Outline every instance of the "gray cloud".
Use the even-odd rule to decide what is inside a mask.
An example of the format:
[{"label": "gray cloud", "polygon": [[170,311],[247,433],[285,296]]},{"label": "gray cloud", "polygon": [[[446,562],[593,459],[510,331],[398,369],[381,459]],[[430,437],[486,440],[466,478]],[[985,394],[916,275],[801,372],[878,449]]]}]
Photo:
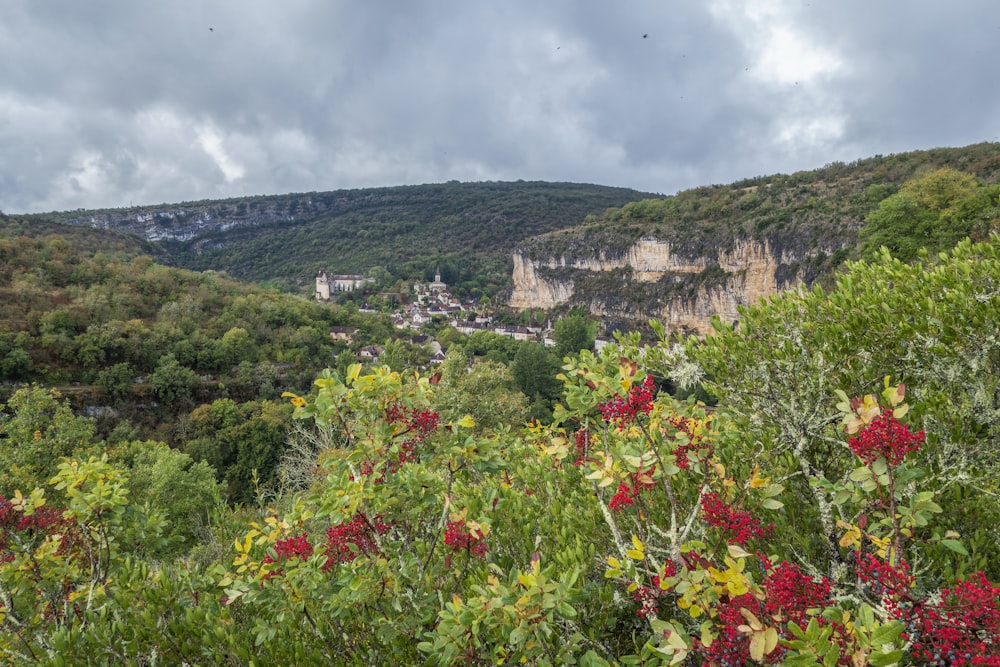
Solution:
[{"label": "gray cloud", "polygon": [[580,2],[322,2],[318,0],[143,3],[15,0],[7,5],[0,38],[0,209],[11,212],[118,206],[243,195],[443,181],[536,179],[592,182],[662,192],[891,152],[999,139],[1000,91],[993,83],[993,63],[1000,60],[1000,15],[987,0],[958,3],[739,1],[665,3],[643,0],[614,3]]}]

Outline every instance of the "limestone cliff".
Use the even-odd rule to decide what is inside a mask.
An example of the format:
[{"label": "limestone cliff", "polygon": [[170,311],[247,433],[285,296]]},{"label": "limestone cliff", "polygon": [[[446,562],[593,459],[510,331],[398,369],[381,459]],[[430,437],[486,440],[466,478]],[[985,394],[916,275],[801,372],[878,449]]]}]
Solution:
[{"label": "limestone cliff", "polygon": [[548,309],[564,304],[585,305],[594,315],[615,319],[658,318],[673,330],[708,333],[713,315],[730,321],[738,318],[737,307],[753,303],[776,292],[803,283],[801,265],[822,250],[775,252],[770,241],[738,240],[728,249],[711,256],[687,256],[674,250],[670,243],[643,236],[617,258],[601,252],[589,257],[554,257],[532,260],[522,253],[514,254],[513,289],[509,302],[511,307],[519,309],[535,308]]}]

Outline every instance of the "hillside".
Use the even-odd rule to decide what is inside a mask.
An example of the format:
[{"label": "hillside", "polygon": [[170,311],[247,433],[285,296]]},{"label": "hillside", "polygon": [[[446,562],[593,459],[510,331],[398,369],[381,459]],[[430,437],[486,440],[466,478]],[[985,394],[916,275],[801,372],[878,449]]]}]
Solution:
[{"label": "hillside", "polygon": [[151,256],[162,262],[169,261],[162,249],[138,235],[111,230],[69,225],[32,216],[23,216],[13,217],[0,212],[0,237],[11,239],[22,237],[37,239],[56,236],[61,237],[79,252],[90,254],[98,252],[111,255],[120,254],[133,256],[143,254]]},{"label": "hillside", "polygon": [[640,201],[587,218],[581,225],[526,239],[515,252],[510,305],[518,309],[580,306],[605,319],[607,326],[658,316],[674,329],[706,332],[714,314],[731,321],[737,317],[736,308],[792,286],[828,279],[845,259],[857,256],[858,234],[867,216],[911,178],[943,167],[973,176],[980,184],[996,184],[1000,170],[1000,144],[986,143],[962,148],[921,151],[865,159],[850,164],[836,163],[811,171],[749,179],[730,184],[703,187],[660,198]]},{"label": "hillside", "polygon": [[223,271],[240,279],[309,289],[314,275],[321,269],[336,273],[365,273],[375,266],[385,267],[395,278],[424,278],[438,267],[449,284],[473,294],[494,292],[508,282],[512,250],[524,238],[579,224],[585,217],[650,195],[632,190],[584,184],[527,182],[452,183],[393,187],[167,204],[126,209],[61,212],[27,217],[129,232],[159,243],[177,264],[190,269]]}]

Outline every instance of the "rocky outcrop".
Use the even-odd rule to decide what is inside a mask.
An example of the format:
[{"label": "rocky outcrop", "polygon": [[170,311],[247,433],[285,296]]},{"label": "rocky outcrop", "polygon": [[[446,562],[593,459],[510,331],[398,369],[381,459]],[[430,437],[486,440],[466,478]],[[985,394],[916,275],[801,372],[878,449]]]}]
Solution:
[{"label": "rocky outcrop", "polygon": [[[768,241],[738,240],[732,247],[713,256],[688,257],[674,251],[670,244],[653,238],[642,238],[619,257],[610,257],[602,253],[592,257],[559,257],[532,261],[519,252],[514,255],[513,289],[508,305],[518,309],[536,308],[549,309],[563,304],[586,305],[594,315],[622,319],[643,319],[655,317],[672,329],[704,333],[710,331],[712,318],[717,315],[726,320],[736,320],[738,306],[750,304],[801,282],[796,266],[807,257],[785,251],[777,255]],[[617,279],[599,280],[599,274],[616,275]]]}]

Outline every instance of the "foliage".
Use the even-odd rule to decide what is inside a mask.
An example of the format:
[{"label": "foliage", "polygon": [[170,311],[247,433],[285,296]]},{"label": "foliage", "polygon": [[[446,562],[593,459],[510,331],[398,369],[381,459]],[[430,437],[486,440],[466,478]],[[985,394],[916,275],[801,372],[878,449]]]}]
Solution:
[{"label": "foliage", "polygon": [[481,361],[468,368],[464,354],[456,351],[449,353],[442,367],[442,376],[434,397],[435,407],[445,421],[455,420],[469,414],[473,419],[477,429],[495,431],[520,426],[528,419],[527,397],[515,388],[510,370],[502,364],[490,361]]},{"label": "foliage", "polygon": [[910,261],[916,258],[920,249],[925,248],[932,253],[948,250],[963,238],[972,235],[982,236],[997,224],[1000,211],[1000,185],[980,189],[973,176],[945,168],[931,171],[905,183],[898,192],[881,201],[878,207],[867,216],[865,226],[859,231],[860,251],[864,257],[874,258],[881,246],[887,247],[892,255],[904,261]]},{"label": "foliage", "polygon": [[0,493],[8,497],[18,490],[26,493],[48,481],[53,476],[62,457],[85,456],[97,453],[94,421],[90,419],[74,415],[67,402],[56,392],[33,386],[17,390],[7,402],[5,411],[0,413]]},{"label": "foliage", "polygon": [[210,516],[219,502],[220,492],[215,479],[215,471],[206,462],[194,462],[190,457],[159,442],[149,441],[134,441],[116,447],[109,454],[109,461],[127,470],[130,502],[157,508],[163,515],[165,526],[163,531],[164,553],[169,554],[186,551],[196,544],[206,527]]},{"label": "foliage", "polygon": [[597,322],[588,321],[581,315],[574,314],[558,319],[554,326],[553,338],[556,342],[555,354],[561,359],[567,356],[576,354],[583,350],[592,350],[597,332]]},{"label": "foliage", "polygon": [[[792,488],[818,508],[829,504],[826,491],[802,483],[815,473],[831,481],[847,473],[842,446],[828,431],[835,420],[824,397],[831,386],[855,397],[870,392],[885,372],[912,387],[929,445],[921,450],[919,464],[942,490],[940,502],[953,521],[952,527],[967,536],[975,569],[985,568],[989,577],[1000,577],[995,492],[996,463],[989,443],[996,440],[1000,422],[996,398],[1000,383],[1000,342],[997,338],[1000,297],[1000,239],[994,236],[989,243],[976,244],[966,241],[947,254],[906,264],[884,253],[873,263],[852,263],[829,294],[820,289],[782,294],[763,305],[743,309],[737,328],[718,324],[717,332],[703,341],[690,340],[686,351],[712,381],[705,384],[735,416],[742,429],[752,433],[769,452],[769,465],[779,477],[799,471],[802,478]],[[825,535],[833,536],[832,514],[802,515],[800,522],[823,521]],[[949,553],[936,551],[933,563],[944,573],[954,572]],[[830,559],[830,548],[813,544],[813,559]],[[792,533],[795,548],[806,548]]]},{"label": "foliage", "polygon": [[527,342],[521,344],[511,366],[511,375],[518,389],[533,400],[533,409],[531,415],[534,418],[546,419],[553,403],[558,397],[560,387],[556,377],[558,361],[542,343]]}]

